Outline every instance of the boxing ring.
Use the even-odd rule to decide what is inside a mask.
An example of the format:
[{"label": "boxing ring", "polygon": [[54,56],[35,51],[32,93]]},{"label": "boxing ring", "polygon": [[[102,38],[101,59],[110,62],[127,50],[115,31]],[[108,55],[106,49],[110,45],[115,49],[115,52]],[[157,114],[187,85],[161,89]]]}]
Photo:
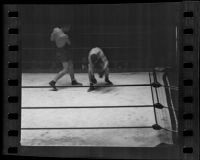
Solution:
[{"label": "boxing ring", "polygon": [[22,73],[21,128],[21,145],[26,146],[92,146],[149,147],[155,147],[161,144],[174,144],[174,137],[177,133],[178,129],[177,114],[177,110],[174,106],[171,95],[171,90],[178,90],[177,86],[170,86],[166,72],[151,71],[153,72],[110,73],[110,78],[115,86],[106,86],[103,81],[96,76],[98,82],[96,91],[87,92],[89,85],[87,73],[79,73],[75,74],[77,80],[84,84],[81,86],[71,86],[69,76],[67,75],[58,81],[57,85],[58,91],[51,91],[51,87],[48,86],[48,81],[56,74],[48,73]]}]

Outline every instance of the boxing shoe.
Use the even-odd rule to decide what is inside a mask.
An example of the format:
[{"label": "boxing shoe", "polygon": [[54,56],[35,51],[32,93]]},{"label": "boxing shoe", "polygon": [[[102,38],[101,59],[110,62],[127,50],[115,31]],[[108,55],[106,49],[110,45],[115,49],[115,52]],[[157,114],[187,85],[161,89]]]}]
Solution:
[{"label": "boxing shoe", "polygon": [[95,90],[95,88],[91,82],[89,89],[87,91],[89,92]]},{"label": "boxing shoe", "polygon": [[49,82],[49,85],[54,89],[52,90],[57,91],[56,85],[55,87],[56,82],[52,80],[52,81]]},{"label": "boxing shoe", "polygon": [[73,85],[82,85],[82,83],[80,83],[75,80],[74,80],[70,83]]},{"label": "boxing shoe", "polygon": [[105,82],[109,85],[113,85],[113,84],[109,79],[105,79]]}]

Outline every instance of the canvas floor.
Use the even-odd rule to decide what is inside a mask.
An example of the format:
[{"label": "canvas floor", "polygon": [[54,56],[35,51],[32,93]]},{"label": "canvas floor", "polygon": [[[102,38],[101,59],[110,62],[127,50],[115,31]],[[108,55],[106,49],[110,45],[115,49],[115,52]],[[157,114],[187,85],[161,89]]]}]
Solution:
[{"label": "canvas floor", "polygon": [[[157,91],[159,100],[166,108],[160,109],[154,109],[152,105],[157,102],[155,87],[152,91],[150,86],[124,86],[100,87],[96,90],[91,92],[87,92],[88,87],[58,87],[58,91],[54,91],[50,88],[34,88],[34,86],[48,86],[48,82],[56,75],[51,73],[22,73],[22,95],[21,104],[22,108],[21,137],[21,145],[26,146],[102,146],[147,147],[154,147],[162,143],[173,144],[171,132],[163,129],[157,130],[149,127],[157,122],[162,127],[170,130],[172,128],[171,123],[170,112],[169,114],[167,99],[164,87],[160,87]],[[134,73],[110,73],[110,80],[116,85],[150,84],[150,77],[153,82],[153,76],[147,72],[138,72]],[[77,80],[85,85],[89,85],[88,79],[88,75],[84,73],[78,73],[75,75]],[[57,86],[70,85],[70,79],[68,74],[57,82]],[[159,83],[164,84],[162,77],[163,73],[159,72],[157,76]],[[104,84],[104,81],[96,76],[99,85]],[[97,106],[108,106],[103,108],[97,108]],[[74,129],[74,127],[79,128],[87,128],[85,129]],[[92,129],[89,127],[97,127],[96,129]],[[119,107],[110,108],[117,105]],[[84,106],[88,108],[79,108]],[[134,128],[127,128],[129,127],[136,127]],[[116,127],[122,127],[117,129]]]}]

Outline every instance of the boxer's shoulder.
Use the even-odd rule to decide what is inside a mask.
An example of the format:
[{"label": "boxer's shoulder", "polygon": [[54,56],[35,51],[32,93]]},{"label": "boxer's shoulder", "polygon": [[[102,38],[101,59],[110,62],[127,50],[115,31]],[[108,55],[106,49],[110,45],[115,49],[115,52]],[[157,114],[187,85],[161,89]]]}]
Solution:
[{"label": "boxer's shoulder", "polygon": [[102,50],[98,47],[95,47],[91,49],[90,53],[92,54],[96,54],[100,51]]},{"label": "boxer's shoulder", "polygon": [[55,32],[60,32],[62,30],[60,28],[56,27],[52,30]]}]

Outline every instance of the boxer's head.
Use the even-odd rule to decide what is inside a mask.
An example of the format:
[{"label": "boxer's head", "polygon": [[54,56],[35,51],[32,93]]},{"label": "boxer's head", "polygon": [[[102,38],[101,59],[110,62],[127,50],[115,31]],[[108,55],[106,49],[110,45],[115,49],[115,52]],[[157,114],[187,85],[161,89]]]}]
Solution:
[{"label": "boxer's head", "polygon": [[96,64],[98,61],[98,56],[96,54],[92,54],[91,56],[91,60],[93,64]]}]

